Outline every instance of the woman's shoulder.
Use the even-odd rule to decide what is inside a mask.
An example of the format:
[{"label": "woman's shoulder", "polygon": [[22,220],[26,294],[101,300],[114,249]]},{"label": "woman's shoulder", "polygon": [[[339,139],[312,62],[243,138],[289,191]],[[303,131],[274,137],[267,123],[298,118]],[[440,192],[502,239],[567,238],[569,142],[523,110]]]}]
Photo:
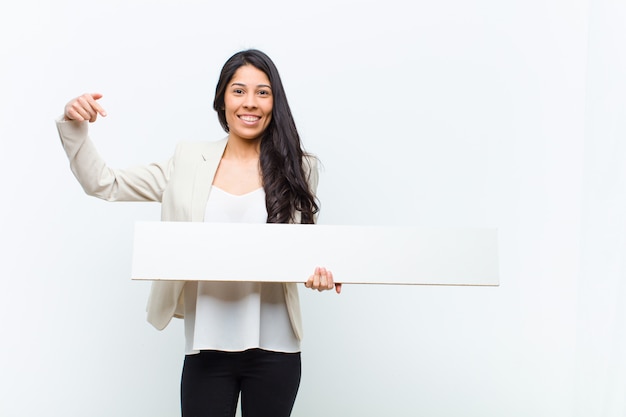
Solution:
[{"label": "woman's shoulder", "polygon": [[319,162],[318,158],[314,155],[310,154],[305,154],[303,158],[303,167],[307,173],[308,172],[313,171],[318,169]]},{"label": "woman's shoulder", "polygon": [[303,169],[306,181],[308,182],[310,190],[315,194],[317,187],[319,178],[318,165],[319,161],[314,155],[306,154],[303,159],[302,164]]}]

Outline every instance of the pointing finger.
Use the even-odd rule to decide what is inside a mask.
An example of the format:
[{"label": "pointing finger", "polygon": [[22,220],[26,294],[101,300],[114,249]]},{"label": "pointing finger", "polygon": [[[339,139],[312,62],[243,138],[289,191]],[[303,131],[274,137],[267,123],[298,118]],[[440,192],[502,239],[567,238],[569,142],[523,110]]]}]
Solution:
[{"label": "pointing finger", "polygon": [[107,114],[103,107],[96,101],[100,99],[104,96],[103,95],[99,93],[92,93],[91,95],[90,93],[88,100],[92,108],[99,114],[105,118]]}]

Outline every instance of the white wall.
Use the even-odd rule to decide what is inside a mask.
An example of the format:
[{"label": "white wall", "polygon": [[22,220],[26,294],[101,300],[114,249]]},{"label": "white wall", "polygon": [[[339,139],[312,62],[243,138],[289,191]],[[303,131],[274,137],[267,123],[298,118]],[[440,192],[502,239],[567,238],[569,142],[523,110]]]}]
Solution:
[{"label": "white wall", "polygon": [[583,247],[579,285],[577,348],[576,359],[576,416],[623,416],[626,412],[626,310],[623,303],[626,298],[626,156],[626,54],[623,47],[626,41],[626,3],[613,0],[591,2],[589,21],[589,61],[587,77],[587,105],[584,164]]},{"label": "white wall", "polygon": [[[501,233],[501,286],[497,288],[346,286],[342,295],[302,292],[306,336],[303,346],[303,380],[293,416],[395,415],[450,416],[586,416],[623,414],[624,346],[622,297],[624,266],[615,248],[624,247],[624,209],[623,80],[623,6],[609,0],[416,1],[355,2],[322,0],[310,5],[276,1],[210,4],[192,0],[179,1],[45,2],[32,0],[0,6],[1,65],[0,70],[0,182],[6,196],[1,206],[0,305],[3,341],[0,345],[0,416],[178,415],[178,388],[183,352],[182,325],[177,320],[163,332],[152,330],[143,317],[149,284],[129,281],[133,221],[159,219],[159,205],[104,202],[85,197],[70,172],[52,122],[72,96],[98,90],[109,116],[91,126],[92,136],[110,165],[120,167],[168,158],[179,139],[217,139],[224,135],[211,108],[213,91],[222,63],[235,51],[252,46],[266,51],[278,65],[304,142],[324,163],[319,192],[323,207],[320,222],[330,224],[497,226]],[[598,195],[614,203],[607,211]]]}]

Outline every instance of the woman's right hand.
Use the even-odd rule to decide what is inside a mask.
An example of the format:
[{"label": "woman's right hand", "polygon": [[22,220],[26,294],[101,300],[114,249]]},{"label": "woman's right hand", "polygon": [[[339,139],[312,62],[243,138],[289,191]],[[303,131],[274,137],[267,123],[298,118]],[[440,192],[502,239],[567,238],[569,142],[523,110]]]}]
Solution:
[{"label": "woman's right hand", "polygon": [[92,94],[86,93],[68,102],[65,107],[64,116],[66,120],[84,121],[87,120],[91,123],[95,122],[98,115],[106,117],[107,113],[97,102],[103,95],[99,93],[94,93]]}]

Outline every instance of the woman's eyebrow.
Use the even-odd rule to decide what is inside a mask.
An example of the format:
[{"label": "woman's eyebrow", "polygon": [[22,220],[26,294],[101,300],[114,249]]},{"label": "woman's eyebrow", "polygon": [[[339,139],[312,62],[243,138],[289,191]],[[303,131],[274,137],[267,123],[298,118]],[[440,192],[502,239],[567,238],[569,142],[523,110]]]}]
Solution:
[{"label": "woman's eyebrow", "polygon": [[[248,86],[244,83],[238,82],[234,82],[231,84],[231,88],[233,86],[240,86],[244,87]],[[258,87],[257,88],[265,87],[266,88],[270,88],[271,90],[271,86],[267,84],[260,84],[256,86]]]}]

